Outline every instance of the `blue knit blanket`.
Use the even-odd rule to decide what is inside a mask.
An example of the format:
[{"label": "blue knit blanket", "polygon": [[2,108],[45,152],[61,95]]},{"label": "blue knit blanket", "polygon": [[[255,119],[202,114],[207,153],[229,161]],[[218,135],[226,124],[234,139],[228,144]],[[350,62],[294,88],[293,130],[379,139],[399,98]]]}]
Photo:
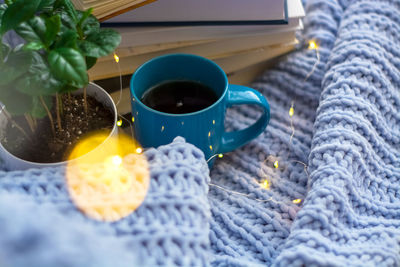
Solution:
[{"label": "blue knit blanket", "polygon": [[[202,153],[179,137],[169,145],[146,151],[151,171],[150,189],[144,203],[128,217],[113,223],[98,222],[85,217],[71,202],[65,184],[65,169],[58,168],[20,172],[0,172],[0,266],[250,266],[400,266],[400,0],[373,0],[344,1],[311,0],[304,3],[306,7],[305,31],[298,36],[301,41],[316,39],[319,45],[319,62],[315,50],[300,49],[280,61],[277,67],[267,71],[252,85],[266,96],[271,106],[271,121],[265,132],[247,145],[218,159],[210,173]],[[228,128],[237,129],[250,125],[259,114],[259,110],[248,105],[229,109],[227,120]],[[288,116],[290,107],[294,109],[293,117]]]}]

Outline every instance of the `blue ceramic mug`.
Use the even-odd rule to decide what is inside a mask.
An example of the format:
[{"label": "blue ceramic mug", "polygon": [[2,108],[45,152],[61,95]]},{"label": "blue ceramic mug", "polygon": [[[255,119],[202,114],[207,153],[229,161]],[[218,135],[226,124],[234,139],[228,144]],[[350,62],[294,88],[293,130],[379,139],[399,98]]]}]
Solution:
[{"label": "blue ceramic mug", "polygon": [[[262,94],[255,90],[244,86],[228,84],[228,80],[223,70],[214,62],[199,56],[188,54],[170,54],[155,58],[145,63],[135,71],[130,82],[131,101],[134,131],[136,140],[145,148],[150,147],[155,147],[172,142],[175,137],[180,136],[184,137],[186,141],[193,144],[204,152],[205,158],[209,159],[218,154],[229,152],[245,144],[256,137],[265,130],[270,118],[270,108],[268,102]],[[145,105],[141,100],[144,93],[149,89],[161,83],[175,80],[188,80],[202,83],[212,89],[216,94],[218,98],[211,106],[195,112],[182,114],[175,114],[160,112]],[[226,110],[230,105],[255,104],[262,108],[264,114],[252,125],[245,129],[232,132],[225,132],[224,121]],[[211,168],[215,157],[208,162]]]}]

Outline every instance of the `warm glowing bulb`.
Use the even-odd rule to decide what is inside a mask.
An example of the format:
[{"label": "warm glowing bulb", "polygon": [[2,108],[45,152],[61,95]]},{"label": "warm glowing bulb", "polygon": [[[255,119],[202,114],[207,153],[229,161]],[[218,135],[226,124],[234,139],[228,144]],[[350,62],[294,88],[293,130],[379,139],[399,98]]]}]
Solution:
[{"label": "warm glowing bulb", "polygon": [[132,118],[132,122],[136,121],[135,120],[133,116]]},{"label": "warm glowing bulb", "polygon": [[261,187],[268,190],[269,188],[270,190],[270,182],[266,179],[261,183]]},{"label": "warm glowing bulb", "polygon": [[289,111],[289,115],[291,118],[294,114],[294,110],[293,106],[292,106]]},{"label": "warm glowing bulb", "polygon": [[209,146],[210,150],[214,150],[213,149],[212,145]]},{"label": "warm glowing bulb", "polygon": [[117,122],[117,126],[120,126],[118,127],[122,126],[122,120],[118,120]]},{"label": "warm glowing bulb", "polygon": [[140,147],[139,146],[136,150],[137,151],[135,152],[139,154],[143,152],[143,149]]},{"label": "warm glowing bulb", "polygon": [[302,199],[294,199],[292,202],[295,204],[297,204],[301,203]]},{"label": "warm glowing bulb", "polygon": [[112,163],[116,166],[120,166],[122,163],[122,158],[120,156],[116,155],[117,156],[113,156],[112,159]]},{"label": "warm glowing bulb", "polygon": [[274,162],[274,167],[277,168],[279,167],[279,162],[277,161]]},{"label": "warm glowing bulb", "polygon": [[309,44],[308,49],[311,50],[318,49],[318,46],[316,42],[314,41],[316,40],[313,40],[309,41]]},{"label": "warm glowing bulb", "polygon": [[219,153],[221,154],[218,154],[219,159],[220,158],[223,158],[223,154]]},{"label": "warm glowing bulb", "polygon": [[119,59],[118,55],[114,53],[114,56],[115,62],[119,63]]}]

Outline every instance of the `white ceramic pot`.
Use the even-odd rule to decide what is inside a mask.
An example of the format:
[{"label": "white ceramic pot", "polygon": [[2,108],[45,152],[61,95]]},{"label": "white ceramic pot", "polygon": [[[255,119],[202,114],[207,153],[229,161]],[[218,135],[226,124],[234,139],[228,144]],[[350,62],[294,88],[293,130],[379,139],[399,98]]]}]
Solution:
[{"label": "white ceramic pot", "polygon": [[[6,169],[10,171],[13,170],[24,170],[32,168],[36,168],[55,167],[66,165],[67,161],[52,163],[39,163],[27,161],[19,158],[13,155],[6,150],[0,142],[0,158],[3,162]],[[94,83],[90,83],[87,88],[87,94],[93,97],[104,105],[112,110],[114,118],[114,122],[112,130],[108,139],[112,136],[118,135],[117,118],[117,110],[113,100],[109,94],[102,88]],[[2,111],[0,114],[0,135],[2,135],[7,124],[7,118]],[[75,93],[82,93],[82,88]],[[94,152],[96,148],[90,152],[88,153]],[[108,141],[106,139],[103,143]]]}]

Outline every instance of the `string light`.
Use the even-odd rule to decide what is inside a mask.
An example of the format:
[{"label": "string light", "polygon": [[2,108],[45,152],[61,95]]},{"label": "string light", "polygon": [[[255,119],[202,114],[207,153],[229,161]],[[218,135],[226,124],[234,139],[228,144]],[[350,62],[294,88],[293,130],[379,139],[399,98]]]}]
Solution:
[{"label": "string light", "polygon": [[289,142],[289,145],[291,145],[293,137],[294,137],[295,131],[293,120],[294,112],[294,101],[292,101],[291,106],[289,110],[290,122],[291,132],[292,130]]},{"label": "string light", "polygon": [[136,147],[136,152],[137,154],[141,154],[143,151],[144,150],[140,147],[138,147],[137,149]]},{"label": "string light", "polygon": [[118,69],[119,73],[120,85],[120,91],[119,98],[116,104],[117,108],[120,102],[121,101],[123,88],[122,87],[122,74],[119,62],[120,60],[119,56],[114,52],[114,59],[117,64]]},{"label": "string light", "polygon": [[221,154],[218,154],[219,159],[220,158],[223,158],[223,154],[219,153]]},{"label": "string light", "polygon": [[291,202],[295,204],[300,204],[302,201],[302,199],[295,199]]},{"label": "string light", "polygon": [[119,63],[119,57],[115,52],[114,54],[114,59],[116,63]]},{"label": "string light", "polygon": [[261,187],[267,190],[271,189],[270,188],[270,184],[269,180],[265,179],[261,184]]},{"label": "string light", "polygon": [[121,127],[122,125],[122,120],[121,119],[117,121],[117,126]]},{"label": "string light", "polygon": [[274,163],[274,167],[277,168],[279,167],[279,162],[276,160]]},{"label": "string light", "polygon": [[290,108],[289,111],[289,116],[292,117],[293,117],[294,113],[294,102],[293,100]]},{"label": "string light", "polygon": [[[253,198],[252,194],[246,194],[230,190],[218,185],[209,182],[209,186],[211,186],[232,194],[243,196],[260,202],[268,202],[270,201],[279,204],[290,204],[284,202],[276,201],[271,197],[267,199],[261,199]],[[309,50],[315,50],[317,59],[313,66],[311,70],[306,76],[303,82],[304,82],[312,75],[316,68],[316,67],[320,61],[319,46],[316,40],[309,40],[307,48]],[[290,138],[289,147],[292,143],[292,140],[295,134],[295,130],[293,121],[295,109],[294,111],[294,101],[292,101],[288,112],[290,119],[290,123],[292,132]],[[297,160],[292,160],[289,162],[294,162],[302,164],[304,167],[304,171],[306,174],[308,179],[307,182],[307,192],[309,191],[310,181],[310,177],[307,168],[308,168],[307,164]],[[270,189],[271,184],[268,179],[264,179],[260,184],[260,187],[264,189]],[[294,199],[289,202],[297,205],[303,203],[303,199]],[[273,164],[274,168],[277,169],[279,168],[279,161],[275,160]],[[208,162],[217,155],[214,155],[207,160]],[[268,161],[268,158],[272,157],[270,154],[264,162]],[[215,121],[212,122],[215,124]]]},{"label": "string light", "polygon": [[311,50],[318,49],[319,47],[315,40],[310,40],[308,43],[308,49]]},{"label": "string light", "polygon": [[132,122],[136,121],[135,120],[133,116],[132,117]]}]

